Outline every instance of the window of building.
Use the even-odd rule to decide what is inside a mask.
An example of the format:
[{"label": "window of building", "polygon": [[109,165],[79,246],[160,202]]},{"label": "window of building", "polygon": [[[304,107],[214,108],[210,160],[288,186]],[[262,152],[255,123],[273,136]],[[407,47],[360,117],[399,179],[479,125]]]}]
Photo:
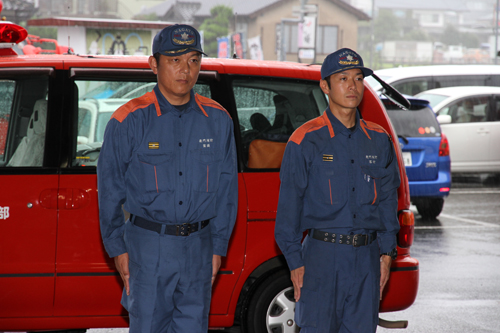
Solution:
[{"label": "window of building", "polygon": [[316,40],[316,54],[329,54],[336,51],[338,48],[338,26],[329,26],[321,25],[317,27]]}]

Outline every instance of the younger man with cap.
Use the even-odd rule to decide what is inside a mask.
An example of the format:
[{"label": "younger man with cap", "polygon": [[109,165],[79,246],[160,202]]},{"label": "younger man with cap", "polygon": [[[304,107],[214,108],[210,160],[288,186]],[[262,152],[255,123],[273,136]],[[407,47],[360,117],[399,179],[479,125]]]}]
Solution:
[{"label": "younger man with cap", "polygon": [[[193,88],[199,75],[202,50],[198,31],[187,25],[174,25],[161,30],[153,40],[153,55],[149,59],[149,64],[158,79],[158,83],[151,92],[130,101],[115,112],[107,126],[97,168],[101,230],[104,245],[110,257],[114,257],[116,266],[124,282],[122,304],[129,311],[130,332],[206,332],[208,328],[208,317],[212,285],[221,264],[221,256],[226,255],[228,243],[235,222],[237,203],[237,173],[233,123],[227,111],[214,101],[194,93]],[[122,207],[130,213],[130,218],[125,224]]]},{"label": "younger man with cap", "polygon": [[[375,332],[377,327],[379,302],[384,287],[389,277],[392,257],[396,255],[396,234],[399,229],[397,214],[397,190],[400,181],[397,161],[390,136],[378,125],[361,119],[357,108],[362,99],[364,88],[363,79],[374,72],[364,67],[361,57],[352,50],[344,48],[329,55],[322,65],[320,86],[329,99],[329,106],[323,114],[300,127],[292,135],[286,147],[280,174],[281,185],[275,232],[276,240],[286,259],[291,272],[296,304],[295,320],[302,333],[321,332]],[[309,232],[301,245],[304,231]]]}]

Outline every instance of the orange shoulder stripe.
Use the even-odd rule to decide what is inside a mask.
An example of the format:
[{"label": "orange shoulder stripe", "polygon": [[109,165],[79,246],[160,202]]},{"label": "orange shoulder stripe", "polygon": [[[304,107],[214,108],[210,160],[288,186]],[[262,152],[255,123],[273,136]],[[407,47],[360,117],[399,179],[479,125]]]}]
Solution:
[{"label": "orange shoulder stripe", "polygon": [[334,132],[330,122],[327,115],[325,111],[322,115],[307,122],[294,131],[289,140],[294,142],[299,145],[300,145],[302,141],[307,133],[315,131],[327,126],[329,130],[331,138],[335,137],[334,136]]},{"label": "orange shoulder stripe", "polygon": [[220,104],[213,100],[204,96],[200,95],[196,93],[195,98],[196,102],[204,114],[204,115],[208,117],[208,115],[205,110],[203,106],[207,106],[218,109],[225,112],[228,116],[232,119],[230,115],[225,108],[220,105]]},{"label": "orange shoulder stripe", "polygon": [[368,138],[371,140],[371,138],[368,133],[367,130],[376,131],[374,132],[384,133],[388,135],[389,137],[389,135],[385,129],[381,126],[376,123],[370,121],[366,121],[362,119],[360,121],[360,125],[362,129]]},{"label": "orange shoulder stripe", "polygon": [[128,115],[138,109],[146,107],[154,103],[158,115],[161,115],[160,109],[157,101],[155,93],[151,91],[140,97],[133,99],[120,107],[115,111],[111,117],[117,120],[121,123]]}]

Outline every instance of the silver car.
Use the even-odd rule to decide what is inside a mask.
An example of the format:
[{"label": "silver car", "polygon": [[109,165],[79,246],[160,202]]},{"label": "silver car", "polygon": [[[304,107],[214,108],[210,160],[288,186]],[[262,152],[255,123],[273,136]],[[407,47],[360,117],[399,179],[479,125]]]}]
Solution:
[{"label": "silver car", "polygon": [[460,86],[427,90],[416,95],[416,97],[428,100],[437,116],[443,132],[447,136],[450,147],[451,167],[452,173],[500,173],[500,87],[470,86]]}]

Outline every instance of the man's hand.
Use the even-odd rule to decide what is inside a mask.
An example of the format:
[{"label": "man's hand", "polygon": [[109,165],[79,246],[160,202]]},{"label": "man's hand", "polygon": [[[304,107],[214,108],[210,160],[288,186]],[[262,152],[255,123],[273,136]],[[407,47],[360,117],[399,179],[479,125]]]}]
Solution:
[{"label": "man's hand", "polygon": [[219,255],[215,255],[214,253],[212,263],[213,270],[212,277],[211,281],[213,286],[213,284],[220,268],[221,264],[221,256]]},{"label": "man's hand", "polygon": [[303,280],[305,269],[304,265],[300,267],[291,271],[291,280],[293,284],[294,290],[294,296],[296,303],[300,299],[301,291],[301,289],[303,285]]},{"label": "man's hand", "polygon": [[126,291],[127,295],[130,295],[129,280],[130,275],[129,270],[129,257],[128,253],[124,253],[115,257],[114,258],[115,265],[123,281]]},{"label": "man's hand", "polygon": [[381,273],[380,280],[380,300],[382,300],[382,296],[384,288],[388,281],[390,276],[390,269],[392,261],[391,257],[387,255],[382,255],[380,258],[380,275]]}]

